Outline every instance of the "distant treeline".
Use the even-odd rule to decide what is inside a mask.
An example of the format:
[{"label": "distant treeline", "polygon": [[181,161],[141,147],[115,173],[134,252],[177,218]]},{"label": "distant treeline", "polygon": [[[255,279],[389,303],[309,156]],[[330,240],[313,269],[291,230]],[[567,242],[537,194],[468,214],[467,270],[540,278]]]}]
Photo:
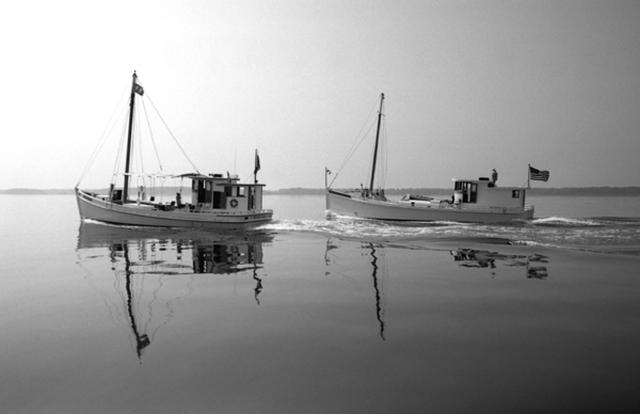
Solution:
[{"label": "distant treeline", "polygon": [[529,195],[542,195],[540,196],[549,195],[590,196],[640,196],[640,187],[632,186],[628,186],[626,187],[577,187],[555,188],[533,188],[529,190]]},{"label": "distant treeline", "polygon": [[[640,196],[640,187],[636,186],[618,187],[575,187],[553,188],[533,188],[529,190],[529,195],[538,196]],[[0,194],[17,195],[70,195],[74,194],[74,189],[38,189],[17,188],[13,189],[0,190]],[[391,188],[384,191],[389,195],[416,194],[451,194],[451,189],[435,188]],[[265,190],[265,194],[280,195],[320,195],[324,193],[324,188],[305,188],[298,187],[294,188],[287,188],[276,190]],[[169,194],[180,191],[180,187],[165,187],[161,190],[163,194]],[[108,188],[92,190],[101,194],[107,194]],[[356,189],[335,189],[338,191],[352,191]],[[183,192],[190,191],[190,187],[182,187]]]},{"label": "distant treeline", "polygon": [[13,188],[15,189],[0,190],[0,194],[28,195],[65,195],[74,194],[74,189],[39,189],[17,188]]},{"label": "distant treeline", "polygon": [[[607,187],[575,187],[553,188],[532,188],[528,190],[528,195],[539,196],[546,196],[562,195],[571,196],[640,196],[640,187],[636,186],[618,187]],[[452,194],[452,188],[390,188],[385,190],[385,193],[389,195],[416,194]],[[302,188],[296,187],[264,192],[268,194],[297,195],[305,195],[324,194],[324,188]],[[338,191],[353,191],[358,189],[335,189]]]}]

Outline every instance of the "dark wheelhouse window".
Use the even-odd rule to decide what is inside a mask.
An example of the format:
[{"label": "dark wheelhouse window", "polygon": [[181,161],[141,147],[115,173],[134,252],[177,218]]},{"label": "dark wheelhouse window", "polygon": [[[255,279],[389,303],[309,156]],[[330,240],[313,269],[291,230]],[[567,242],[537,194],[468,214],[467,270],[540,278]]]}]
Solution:
[{"label": "dark wheelhouse window", "polygon": [[513,190],[512,193],[512,198],[520,198],[520,190]]},{"label": "dark wheelhouse window", "polygon": [[[477,184],[472,182],[456,182],[456,190],[462,191],[462,203],[477,203]],[[458,187],[459,184],[459,189]]]}]

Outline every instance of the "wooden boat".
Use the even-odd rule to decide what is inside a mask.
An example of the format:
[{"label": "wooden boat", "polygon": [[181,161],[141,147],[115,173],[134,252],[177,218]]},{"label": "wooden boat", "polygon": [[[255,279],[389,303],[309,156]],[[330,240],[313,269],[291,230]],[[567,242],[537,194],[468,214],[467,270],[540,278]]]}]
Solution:
[{"label": "wooden boat", "polygon": [[381,94],[369,187],[352,192],[338,191],[331,188],[327,178],[330,171],[325,168],[325,188],[326,208],[328,216],[341,215],[367,219],[390,221],[412,221],[419,222],[442,221],[493,223],[533,219],[534,207],[525,205],[526,187],[502,187],[496,185],[497,173],[490,180],[487,176],[476,179],[453,179],[454,185],[452,196],[444,199],[421,195],[406,195],[398,201],[389,200],[385,195],[384,188],[374,188],[374,181],[379,143],[380,129],[383,113],[384,94]]},{"label": "wooden boat", "polygon": [[175,199],[168,202],[162,202],[151,196],[148,201],[144,195],[150,189],[138,188],[137,197],[131,197],[129,185],[132,174],[131,170],[132,160],[132,131],[134,123],[134,109],[137,96],[143,97],[145,91],[137,82],[137,76],[134,71],[131,89],[128,119],[127,141],[123,188],[115,188],[115,179],[111,184],[107,194],[100,194],[86,190],[75,188],[77,202],[81,218],[122,225],[176,227],[239,229],[264,223],[272,220],[272,210],[263,208],[263,192],[264,184],[257,183],[257,173],[260,168],[258,153],[255,154],[254,183],[241,183],[236,175],[204,174],[198,172],[176,175],[164,175],[168,177],[190,181],[191,199],[187,203],[181,192],[176,193]]}]

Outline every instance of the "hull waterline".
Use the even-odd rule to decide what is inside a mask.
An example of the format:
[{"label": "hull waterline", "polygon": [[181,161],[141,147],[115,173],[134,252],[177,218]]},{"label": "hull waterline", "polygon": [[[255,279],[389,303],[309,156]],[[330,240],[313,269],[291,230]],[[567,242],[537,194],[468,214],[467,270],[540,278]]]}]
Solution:
[{"label": "hull waterline", "polygon": [[528,220],[533,218],[534,208],[511,211],[507,209],[498,208],[480,211],[453,205],[446,207],[428,207],[395,202],[351,197],[350,195],[328,190],[326,194],[326,209],[331,213],[366,219],[373,219],[387,221],[413,221],[417,222],[446,221],[484,223],[497,223]]},{"label": "hull waterline", "polygon": [[218,212],[210,210],[201,212],[184,209],[176,209],[169,211],[160,210],[148,205],[141,205],[134,203],[129,203],[124,205],[111,202],[77,189],[76,198],[81,219],[90,219],[113,224],[137,226],[172,227],[201,228],[239,229],[261,225],[272,220],[272,210],[235,212],[224,211]]}]

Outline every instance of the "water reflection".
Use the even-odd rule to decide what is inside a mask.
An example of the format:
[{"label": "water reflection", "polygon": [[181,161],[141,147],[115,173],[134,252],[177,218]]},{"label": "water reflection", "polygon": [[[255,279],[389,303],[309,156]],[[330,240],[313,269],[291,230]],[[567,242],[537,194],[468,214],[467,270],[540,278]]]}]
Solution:
[{"label": "water reflection", "polygon": [[370,249],[370,255],[372,258],[371,264],[372,268],[372,275],[373,285],[375,293],[376,317],[378,321],[380,328],[380,337],[385,341],[384,332],[384,323],[383,316],[384,312],[381,303],[381,285],[379,285],[377,276],[379,268],[377,262],[378,264],[378,258],[375,245],[372,243],[368,243],[368,249]]},{"label": "water reflection", "polygon": [[548,276],[547,264],[549,260],[547,256],[535,253],[530,255],[508,255],[490,251],[465,248],[461,248],[456,250],[451,250],[450,253],[455,262],[459,262],[459,266],[471,268],[481,268],[496,269],[496,262],[512,267],[524,267],[526,270],[526,277],[530,279],[546,279]]},{"label": "water reflection", "polygon": [[[263,280],[257,274],[263,263],[263,243],[272,241],[273,236],[266,233],[218,234],[171,229],[126,228],[87,222],[82,222],[79,229],[77,249],[80,266],[84,268],[92,286],[101,293],[112,317],[121,321],[124,308],[124,320],[130,329],[136,355],[140,360],[144,351],[151,343],[157,331],[172,318],[176,302],[192,292],[191,284],[195,275],[234,275],[247,272],[256,283],[253,292],[256,303],[260,304],[259,296],[263,289]],[[98,287],[101,283],[89,268],[92,260],[107,257],[114,277],[113,287],[122,301],[120,305],[112,302],[113,294],[102,290]],[[170,289],[163,303],[161,290],[167,281],[166,277],[182,277],[187,283],[186,289],[176,290]],[[152,321],[159,314],[161,321]],[[158,314],[157,308],[163,308]]]},{"label": "water reflection", "polygon": [[[382,340],[386,340],[384,332],[385,330],[384,313],[382,293],[382,282],[383,276],[387,274],[386,270],[386,266],[379,264],[384,248],[383,244],[376,244],[369,242],[367,243],[362,243],[361,248],[366,251],[371,260],[369,261],[375,300],[375,313],[379,328],[379,335]],[[326,243],[324,258],[327,269],[336,264],[336,260],[332,256],[332,252],[340,247],[329,238]],[[331,275],[332,271],[326,270],[325,276]]]}]

